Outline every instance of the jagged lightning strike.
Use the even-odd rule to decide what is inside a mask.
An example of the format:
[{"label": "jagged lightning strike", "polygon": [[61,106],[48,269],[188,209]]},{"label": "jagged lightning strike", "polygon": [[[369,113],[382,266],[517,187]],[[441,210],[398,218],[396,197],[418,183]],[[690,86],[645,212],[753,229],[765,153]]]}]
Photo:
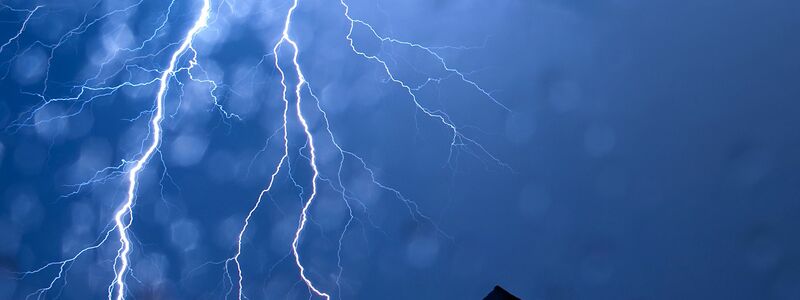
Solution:
[{"label": "jagged lightning strike", "polygon": [[[225,262],[227,272],[227,264],[232,261],[236,266],[238,277],[238,300],[243,299],[243,277],[239,259],[241,255],[242,239],[252,216],[261,203],[263,198],[272,188],[276,175],[281,172],[281,167],[288,156],[287,116],[289,103],[287,96],[289,89],[286,82],[286,73],[281,66],[279,51],[282,45],[288,44],[291,51],[291,62],[296,75],[294,88],[295,110],[297,119],[302,126],[309,152],[308,160],[312,171],[311,191],[300,212],[300,219],[291,244],[291,251],[302,280],[312,293],[330,300],[330,294],[322,291],[308,278],[298,250],[300,240],[308,220],[308,210],[317,195],[317,185],[321,175],[317,165],[314,137],[310,132],[308,123],[302,109],[302,91],[305,86],[309,94],[316,100],[317,108],[322,115],[326,130],[333,144],[339,152],[340,160],[337,175],[338,186],[347,207],[349,218],[338,240],[339,242],[337,253],[339,271],[336,278],[337,290],[342,272],[341,257],[342,240],[354,217],[341,177],[341,173],[345,157],[349,155],[360,161],[372,178],[374,184],[381,188],[392,192],[409,206],[412,216],[417,215],[430,220],[420,212],[416,203],[404,197],[400,192],[377,181],[374,174],[361,157],[343,149],[337,142],[329,124],[327,115],[320,105],[319,99],[315,96],[302,70],[299,60],[300,50],[296,41],[292,39],[290,32],[294,13],[299,4],[299,0],[292,0],[292,4],[286,13],[280,38],[274,45],[272,54],[275,66],[281,76],[282,94],[284,104],[283,121],[282,127],[284,151],[266,187],[260,194],[252,209],[247,214],[244,225],[239,233],[237,241],[236,254]],[[511,111],[475,82],[468,79],[462,72],[448,66],[445,60],[432,49],[418,44],[381,36],[369,23],[350,17],[350,6],[343,0],[339,0],[340,4],[343,8],[343,15],[349,22],[349,28],[346,37],[353,52],[358,55],[377,62],[382,66],[390,80],[404,88],[412,99],[416,107],[430,117],[437,119],[452,130],[451,154],[454,147],[460,146],[466,141],[477,147],[497,163],[505,167],[509,167],[483,148],[479,143],[461,134],[458,128],[444,112],[430,110],[419,102],[413,88],[395,76],[386,62],[377,56],[367,54],[358,50],[352,37],[355,25],[359,24],[368,28],[372,34],[382,42],[389,42],[420,49],[435,57],[444,70],[456,75],[464,82],[475,88],[505,110]],[[441,80],[436,78],[429,78],[428,81]]]},{"label": "jagged lightning strike", "polygon": [[[418,205],[396,189],[379,181],[364,159],[352,152],[344,149],[336,140],[326,113],[303,72],[299,58],[300,46],[292,37],[292,20],[301,0],[291,0],[291,5],[286,12],[280,36],[270,54],[281,78],[283,109],[281,129],[283,141],[282,153],[266,185],[249,211],[237,236],[234,255],[222,262],[230,286],[225,298],[235,289],[239,300],[245,299],[241,263],[243,239],[254,214],[273,187],[277,176],[283,171],[283,165],[288,163],[288,173],[296,187],[301,189],[300,195],[303,200],[290,250],[301,279],[311,294],[330,300],[331,295],[309,278],[298,249],[309,218],[309,210],[318,196],[318,183],[325,182],[340,195],[346,206],[349,217],[338,239],[336,287],[338,293],[342,270],[342,245],[345,234],[356,218],[351,201],[356,201],[366,214],[367,206],[348,193],[342,179],[343,166],[347,158],[355,159],[369,175],[374,185],[391,194],[406,205],[414,221],[425,220],[445,236],[449,237],[421,212]],[[56,265],[60,270],[47,287],[42,288],[29,295],[39,298],[45,295],[81,255],[98,248],[106,242],[114,231],[118,234],[120,244],[113,264],[114,278],[108,288],[108,299],[123,300],[127,295],[126,275],[130,270],[131,242],[129,228],[132,224],[140,173],[155,154],[159,154],[163,133],[161,125],[165,115],[165,99],[170,80],[180,71],[186,71],[192,81],[209,84],[214,105],[225,118],[241,118],[225,111],[214,93],[218,86],[213,80],[196,78],[190,71],[196,66],[197,51],[192,47],[193,39],[202,29],[207,28],[212,10],[210,0],[202,0],[202,7],[197,13],[192,26],[178,43],[171,43],[153,55],[163,52],[170,46],[179,46],[171,53],[167,68],[161,71],[144,68],[137,65],[132,67],[148,72],[158,71],[160,76],[147,81],[122,83],[118,85],[104,86],[106,81],[101,81],[99,86],[89,86],[90,82],[97,81],[105,66],[116,57],[117,51],[104,61],[97,74],[78,86],[79,93],[75,96],[49,99],[45,96],[47,91],[47,76],[42,93],[32,94],[43,99],[43,104],[32,109],[28,115],[12,125],[16,128],[31,126],[32,116],[50,103],[65,101],[81,102],[80,111],[36,122],[32,125],[78,115],[85,105],[100,97],[110,95],[124,87],[139,87],[159,83],[153,110],[141,113],[136,119],[149,113],[149,138],[143,141],[143,150],[135,160],[123,160],[120,164],[97,171],[91,179],[75,185],[76,190],[64,196],[69,197],[81,192],[83,187],[127,174],[127,192],[125,200],[115,211],[113,221],[93,245],[83,249],[68,259],[47,264],[38,269],[22,273],[23,277],[37,273]],[[380,35],[370,23],[351,17],[350,6],[343,0],[339,0],[343,16],[349,24],[345,38],[354,54],[380,65],[390,81],[403,89],[417,109],[451,130],[450,156],[457,147],[478,156],[467,147],[472,147],[500,166],[510,168],[476,141],[462,134],[459,128],[444,111],[430,109],[421,103],[416,92],[429,83],[442,81],[447,77],[429,77],[422,85],[412,86],[396,76],[386,61],[378,55],[368,54],[357,47],[353,35],[356,26],[361,26],[382,43],[391,43],[423,51],[435,59],[443,70],[479,92],[506,111],[511,111],[490,93],[457,69],[451,67],[436,50],[444,47],[429,47]],[[314,136],[303,110],[303,92],[311,96],[322,119],[328,137],[338,152],[339,161],[335,179],[323,177],[318,165]],[[289,111],[294,100],[295,120],[302,126],[305,145],[298,152],[307,160],[312,173],[310,181],[311,189],[309,195],[303,198],[302,187],[292,177],[289,159]],[[52,45],[48,64],[53,58],[53,52],[70,37],[85,32],[88,27],[113,14],[126,11],[142,3],[141,1],[133,5],[112,11],[95,20],[87,21],[86,16],[80,25]],[[119,49],[118,52],[135,52],[144,48],[166,25],[175,1],[171,1],[163,21],[150,36],[137,47]],[[294,85],[291,89],[288,76],[282,65],[280,51],[288,47],[291,56],[290,63],[294,73]],[[20,36],[29,20],[41,6],[29,10],[20,10],[28,13],[18,33],[2,46],[0,50]],[[194,54],[187,67],[178,68],[180,58],[189,51]],[[80,101],[86,92],[102,92],[84,101]],[[236,274],[235,287],[229,266],[235,266]],[[129,68],[128,63],[140,56],[126,60],[123,69]],[[233,5],[223,0],[220,5]]]},{"label": "jagged lightning strike", "polygon": [[298,62],[299,50],[297,44],[290,36],[290,31],[293,14],[297,7],[299,0],[294,0],[286,15],[280,38],[273,47],[274,64],[281,76],[282,98],[284,103],[283,120],[283,139],[284,151],[272,175],[266,188],[262,191],[253,207],[245,219],[245,224],[238,235],[236,253],[233,258],[229,259],[226,264],[231,261],[236,265],[238,277],[238,298],[243,300],[243,277],[239,259],[241,254],[242,238],[249,224],[250,219],[255,211],[259,206],[263,198],[271,189],[275,179],[288,155],[288,118],[289,100],[287,96],[289,89],[287,82],[286,73],[281,66],[279,51],[282,45],[286,44],[290,45],[292,52],[292,61],[297,77],[297,82],[294,88],[296,117],[302,125],[310,155],[309,161],[313,172],[311,183],[311,193],[302,208],[299,223],[294,236],[291,247],[294,258],[302,279],[308,288],[316,294],[330,300],[330,295],[319,290],[306,275],[305,268],[301,262],[298,247],[301,235],[308,219],[308,210],[317,194],[317,180],[319,176],[316,160],[316,153],[313,136],[310,132],[308,123],[302,112],[301,92],[307,82]]},{"label": "jagged lightning strike", "polygon": [[28,14],[22,23],[17,33],[0,46],[0,53],[2,53],[5,48],[20,37],[25,30],[29,22],[36,12],[44,6],[38,5],[31,10],[21,9],[16,9],[4,4],[0,4],[2,8],[7,9],[14,12],[21,12],[19,11],[27,12]]},{"label": "jagged lightning strike", "polygon": [[[115,227],[119,235],[121,246],[115,259],[115,280],[111,284],[116,284],[117,300],[122,300],[125,295],[125,274],[128,270],[128,257],[131,246],[131,242],[128,236],[128,229],[133,219],[133,208],[139,173],[158,149],[161,142],[162,134],[161,122],[164,116],[164,99],[170,77],[174,75],[178,59],[185,52],[190,48],[194,37],[202,28],[206,27],[210,11],[210,5],[209,0],[204,0],[198,17],[191,28],[186,34],[180,46],[171,56],[167,69],[163,71],[159,81],[159,87],[155,102],[156,110],[150,122],[152,131],[152,141],[145,151],[128,172],[128,186],[126,199],[122,206],[114,214]],[[109,299],[114,290],[113,286],[109,288]],[[116,267],[117,260],[120,267]],[[127,221],[123,218],[127,217]]]},{"label": "jagged lightning strike", "polygon": [[[55,101],[78,100],[86,90],[111,90],[111,94],[123,86],[144,86],[158,81],[159,85],[154,104],[154,108],[149,122],[150,134],[150,143],[137,159],[130,161],[124,161],[116,167],[109,167],[99,171],[88,181],[77,185],[77,190],[65,196],[70,196],[80,192],[80,189],[89,184],[105,180],[115,175],[127,174],[127,191],[125,201],[114,211],[113,226],[93,245],[83,249],[69,259],[49,263],[37,269],[22,273],[23,277],[40,272],[52,266],[59,266],[59,271],[47,287],[41,288],[30,294],[26,298],[34,296],[38,299],[44,296],[64,274],[74,261],[86,252],[97,249],[107,241],[113,230],[117,232],[120,244],[113,264],[114,278],[108,287],[108,299],[123,300],[126,295],[126,274],[129,270],[129,256],[131,249],[131,242],[129,228],[133,220],[133,211],[140,174],[155,153],[159,151],[163,130],[161,126],[164,116],[164,103],[170,80],[174,77],[177,71],[187,70],[192,80],[212,84],[216,89],[216,83],[210,80],[198,80],[191,76],[191,69],[196,65],[195,56],[190,62],[190,67],[177,69],[179,59],[190,49],[193,53],[192,42],[197,33],[207,26],[211,8],[209,0],[202,0],[202,6],[192,26],[186,33],[178,47],[171,53],[167,68],[162,71],[160,77],[144,83],[136,83],[126,82],[118,86],[95,88],[86,85],[91,79],[79,87],[81,92],[75,97],[67,98],[45,99],[47,84],[39,96],[46,100],[33,110],[30,117],[15,125],[19,127],[26,127],[34,114]],[[141,1],[123,10],[115,10],[89,23],[84,27],[86,20],[65,36],[73,34],[80,29],[84,30],[99,20],[117,12],[125,11],[141,3]],[[32,15],[43,6],[38,6],[30,11],[19,32],[1,47],[6,46],[21,35]],[[156,30],[151,37],[145,40],[138,49],[143,48],[168,21],[168,13],[163,23]],[[58,44],[51,46],[51,55],[48,61],[52,59],[55,49],[65,42],[63,36]],[[67,115],[41,121],[33,124],[35,125],[73,115]],[[123,172],[119,170],[131,164],[131,169]],[[100,72],[92,79],[96,79],[102,71],[102,67]],[[170,10],[174,1],[169,4]],[[112,173],[104,175],[108,170]]]}]

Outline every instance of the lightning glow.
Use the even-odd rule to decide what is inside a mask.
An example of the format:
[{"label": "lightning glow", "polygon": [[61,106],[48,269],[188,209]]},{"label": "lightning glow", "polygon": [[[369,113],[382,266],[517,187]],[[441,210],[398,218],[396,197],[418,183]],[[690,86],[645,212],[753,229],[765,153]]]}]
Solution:
[{"label": "lightning glow", "polygon": [[[294,36],[296,13],[302,1],[288,0],[290,5],[281,14],[280,34],[270,43],[271,51],[263,56],[256,67],[271,57],[274,69],[280,76],[282,114],[278,119],[280,126],[257,155],[265,153],[273,138],[280,137],[282,147],[265,185],[240,223],[229,257],[204,264],[194,270],[210,265],[222,265],[224,298],[247,299],[244,266],[245,238],[258,211],[271,196],[279,175],[285,172],[298,192],[301,201],[287,256],[277,262],[270,270],[288,258],[292,258],[300,281],[304,284],[311,298],[342,298],[341,282],[345,272],[343,260],[345,236],[357,221],[383,232],[371,219],[368,207],[346,182],[345,164],[350,161],[360,168],[370,184],[404,205],[413,221],[435,229],[443,237],[453,239],[423,212],[418,204],[392,185],[382,182],[366,159],[339,143],[328,114],[306,75],[301,58],[302,46]],[[93,186],[119,178],[125,178],[125,198],[113,211],[113,216],[95,242],[63,260],[50,262],[30,271],[19,273],[21,280],[54,268],[57,272],[46,285],[28,294],[28,298],[46,298],[61,280],[66,287],[66,274],[79,258],[89,252],[97,250],[116,237],[120,243],[113,261],[113,277],[107,287],[107,299],[122,300],[132,294],[126,280],[133,275],[131,254],[134,250],[135,235],[131,229],[142,173],[157,154],[164,168],[161,178],[162,200],[165,179],[173,180],[167,172],[161,148],[165,130],[161,123],[166,119],[178,115],[180,111],[167,112],[168,92],[173,81],[180,85],[181,93],[176,106],[181,107],[184,83],[177,75],[183,72],[190,81],[207,86],[213,108],[219,112],[223,121],[232,120],[240,121],[244,118],[225,109],[220,91],[225,85],[212,79],[198,61],[199,51],[193,46],[196,36],[218,20],[215,13],[224,7],[236,11],[236,3],[223,0],[215,7],[210,0],[195,0],[203,5],[198,11],[191,12],[191,25],[178,41],[171,41],[161,48],[143,54],[139,53],[164,35],[175,7],[175,1],[170,1],[163,15],[136,45],[115,48],[99,59],[99,67],[86,78],[73,85],[69,95],[51,96],[52,91],[48,85],[57,49],[106,20],[118,15],[135,11],[144,1],[140,1],[91,17],[87,11],[78,25],[59,37],[55,43],[35,42],[38,46],[48,50],[47,65],[40,91],[23,93],[41,100],[14,120],[7,129],[11,132],[71,118],[85,112],[93,103],[127,89],[157,86],[151,108],[125,120],[132,122],[147,118],[147,135],[140,141],[141,149],[133,158],[123,159],[117,164],[98,169],[87,179],[67,186],[71,188],[61,199],[74,198]],[[504,168],[511,168],[475,140],[462,132],[462,128],[444,111],[427,107],[419,93],[425,85],[438,83],[448,78],[454,78],[505,112],[511,111],[489,91],[450,64],[438,51],[442,49],[468,49],[461,46],[432,47],[383,35],[369,23],[353,16],[346,0],[332,2],[341,9],[337,14],[347,25],[342,41],[349,47],[349,54],[377,65],[391,84],[401,89],[415,110],[436,121],[450,132],[448,164],[457,151],[464,151],[482,160],[486,159]],[[347,218],[336,239],[336,266],[329,282],[315,275],[314,266],[308,265],[301,250],[309,225],[316,224],[310,211],[316,202],[341,200],[346,208]],[[422,85],[415,85],[403,80],[381,54],[368,54],[354,37],[356,28],[367,29],[370,37],[379,43],[396,45],[420,52],[435,61],[438,69],[447,74],[441,77],[429,77]],[[26,14],[17,33],[0,46],[0,52],[23,36],[29,22],[42,6],[27,10],[4,7],[13,11]],[[292,167],[292,151],[305,160],[310,173],[307,184],[294,178]],[[320,160],[318,151],[329,142],[334,149],[337,161],[332,169]],[[302,131],[302,147],[290,150],[290,129],[298,124]],[[37,118],[40,113],[59,103],[69,103],[68,109],[61,114]],[[163,56],[169,58],[163,69],[140,61]],[[335,198],[321,198],[321,187],[336,192]],[[33,50],[32,45],[13,54],[12,61]],[[314,131],[312,114],[320,116],[321,131]],[[100,9],[102,0],[98,0],[89,10]],[[126,75],[128,80],[114,82],[112,78]],[[134,79],[133,72],[146,75]],[[255,157],[248,167],[248,172],[255,162]],[[267,98],[256,101],[279,101]]]},{"label": "lightning glow", "polygon": [[22,23],[22,24],[16,34],[10,38],[4,43],[0,47],[0,53],[2,53],[5,48],[20,37],[25,30],[30,20],[37,11],[44,6],[40,5],[36,6],[31,10],[25,10],[15,9],[6,5],[2,5],[2,7],[16,12],[19,11],[23,11],[28,12],[28,14]]},{"label": "lightning glow", "polygon": [[[133,209],[139,173],[158,149],[161,142],[162,134],[161,124],[164,114],[164,99],[169,80],[174,74],[178,60],[182,54],[190,48],[194,37],[202,28],[206,27],[209,15],[210,5],[209,0],[204,0],[198,17],[184,38],[178,49],[172,53],[168,66],[163,72],[159,80],[159,87],[155,102],[155,112],[150,121],[152,132],[152,141],[145,151],[128,172],[128,185],[126,201],[122,205],[114,214],[115,227],[118,233],[121,246],[115,259],[115,275],[112,285],[116,284],[116,288],[109,286],[109,299],[112,293],[116,289],[116,300],[122,300],[125,296],[125,275],[129,267],[129,254],[131,250],[131,243],[128,230],[133,220]],[[116,261],[120,261],[117,268]]]}]

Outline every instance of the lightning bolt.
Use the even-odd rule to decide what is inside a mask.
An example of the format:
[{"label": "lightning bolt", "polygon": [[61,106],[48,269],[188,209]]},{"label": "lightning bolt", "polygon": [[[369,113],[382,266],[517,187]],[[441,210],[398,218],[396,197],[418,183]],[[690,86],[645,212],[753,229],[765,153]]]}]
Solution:
[{"label": "lightning bolt", "polygon": [[289,89],[287,82],[286,73],[281,66],[280,56],[278,52],[281,46],[285,44],[290,45],[292,52],[292,63],[297,76],[297,82],[294,89],[296,116],[303,128],[310,155],[310,163],[313,173],[311,181],[311,193],[302,208],[299,223],[294,236],[291,247],[295,262],[300,271],[300,276],[308,288],[316,294],[330,300],[330,295],[319,290],[307,276],[304,266],[301,262],[298,246],[300,238],[308,220],[308,210],[317,194],[317,180],[319,176],[316,160],[316,153],[313,136],[310,131],[308,123],[302,112],[302,98],[301,94],[303,87],[307,82],[298,62],[299,51],[297,43],[291,37],[290,32],[293,15],[300,1],[294,0],[286,15],[280,39],[276,43],[273,48],[274,65],[281,75],[282,99],[284,103],[283,120],[283,132],[284,152],[270,178],[267,188],[262,191],[253,207],[245,219],[245,224],[239,234],[237,241],[237,253],[228,261],[233,261],[237,268],[238,276],[238,298],[243,299],[243,277],[239,260],[241,254],[242,238],[249,224],[250,219],[255,211],[259,206],[264,196],[268,194],[273,185],[275,177],[281,172],[281,167],[288,156],[288,118],[289,100],[287,96]]},{"label": "lightning bolt", "polygon": [[[23,278],[40,272],[54,266],[58,266],[58,272],[47,287],[41,288],[28,295],[26,299],[35,295],[38,300],[53,288],[56,282],[64,277],[66,272],[78,258],[88,252],[99,248],[108,241],[112,232],[116,231],[120,244],[113,264],[114,278],[108,287],[108,299],[123,300],[127,294],[126,275],[130,268],[131,237],[130,228],[133,221],[133,211],[140,174],[155,153],[159,152],[163,131],[161,124],[164,118],[165,99],[170,80],[174,78],[177,72],[185,70],[193,81],[212,84],[212,95],[215,105],[221,109],[213,92],[217,86],[214,81],[195,78],[190,71],[197,65],[196,52],[192,46],[195,35],[207,26],[211,8],[209,0],[202,0],[203,4],[192,26],[186,33],[176,49],[171,53],[167,68],[162,71],[160,77],[146,82],[137,83],[127,82],[114,86],[91,87],[87,85],[90,80],[95,79],[102,73],[102,69],[115,55],[104,62],[96,75],[77,88],[81,91],[73,97],[46,99],[48,70],[43,91],[35,95],[44,99],[43,103],[29,112],[28,117],[17,121],[11,126],[17,128],[34,126],[60,119],[71,117],[81,113],[86,104],[100,97],[109,95],[124,87],[139,87],[158,82],[159,86],[152,111],[143,112],[140,117],[150,112],[149,129],[150,142],[137,159],[131,161],[123,160],[120,165],[105,168],[96,172],[90,180],[74,185],[77,189],[61,197],[68,197],[78,194],[85,187],[127,173],[127,191],[125,201],[113,212],[113,223],[96,243],[79,251],[73,256],[65,260],[48,263],[37,269],[21,273]],[[90,97],[73,113],[29,123],[35,114],[52,103],[64,101],[79,101],[87,91],[100,91],[105,93]],[[70,31],[55,44],[46,46],[51,49],[48,64],[52,60],[56,49],[72,36],[86,31],[88,27],[113,14],[126,11],[142,3],[141,1],[124,9],[114,10],[92,21],[87,21],[86,16],[80,25]],[[43,6],[38,6],[29,12],[18,33],[1,47],[8,45],[22,34],[28,22],[35,12]],[[196,54],[190,59],[188,67],[178,69],[178,60],[189,51]],[[166,24],[168,16],[164,21],[148,39],[135,49],[123,49],[131,52],[142,49]],[[227,117],[239,117],[234,115],[221,110]],[[126,171],[122,170],[127,166],[132,166]],[[168,6],[171,10],[173,2]],[[101,3],[97,2],[94,7]]]},{"label": "lightning bolt", "polygon": [[288,43],[291,47],[292,53],[292,63],[295,69],[297,83],[294,88],[296,108],[296,115],[303,128],[310,155],[310,165],[313,172],[311,183],[312,187],[311,192],[301,211],[300,220],[293,239],[291,247],[295,262],[300,271],[300,276],[308,288],[316,294],[330,300],[329,294],[321,291],[308,279],[304,265],[301,262],[298,246],[300,239],[308,219],[308,210],[317,194],[317,180],[319,176],[319,172],[316,160],[316,152],[313,135],[310,133],[308,123],[302,112],[301,106],[302,102],[301,92],[303,87],[307,82],[298,62],[299,51],[297,43],[291,37],[289,32],[293,15],[298,5],[299,0],[294,0],[287,13],[281,37],[275,45],[273,49],[275,66],[281,75],[281,84],[283,88],[283,98],[285,102],[289,102],[286,97],[287,92],[286,77],[284,70],[281,68],[278,50],[284,43]]},{"label": "lightning bolt", "polygon": [[5,48],[9,45],[15,41],[22,35],[26,28],[30,20],[33,16],[40,8],[44,7],[43,5],[39,5],[33,8],[32,10],[18,9],[13,8],[2,3],[2,7],[11,11],[17,12],[22,11],[27,12],[28,14],[22,23],[17,33],[0,46],[0,53],[2,53]]},{"label": "lightning bolt", "polygon": [[[260,194],[257,200],[245,218],[244,225],[238,235],[235,255],[226,261],[226,273],[230,279],[227,263],[233,263],[236,267],[238,278],[237,283],[238,299],[243,299],[243,277],[240,259],[242,251],[242,239],[250,223],[251,218],[273,186],[276,177],[281,171],[281,167],[288,158],[288,140],[287,129],[289,125],[287,115],[290,101],[287,95],[291,93],[287,80],[287,73],[282,66],[279,51],[282,46],[287,45],[291,51],[291,64],[294,70],[296,83],[293,88],[296,118],[302,127],[308,152],[307,160],[312,171],[311,180],[311,192],[302,205],[298,222],[291,245],[291,251],[301,279],[312,294],[330,300],[330,294],[321,290],[308,276],[306,272],[307,268],[302,262],[298,248],[309,218],[309,209],[318,195],[318,182],[321,176],[317,161],[314,135],[310,132],[309,125],[302,108],[302,95],[305,88],[310,96],[316,101],[316,107],[321,114],[327,132],[340,157],[337,172],[337,190],[345,202],[349,216],[342,232],[338,239],[337,258],[338,271],[335,282],[338,291],[343,268],[341,261],[341,250],[344,236],[355,218],[346,188],[342,182],[342,170],[346,156],[358,160],[364,169],[368,171],[375,185],[394,194],[407,205],[412,216],[423,218],[432,223],[431,219],[423,214],[416,203],[403,195],[397,190],[378,181],[364,159],[352,152],[343,149],[336,140],[325,111],[321,106],[318,98],[314,93],[302,70],[299,60],[299,45],[291,36],[292,20],[300,0],[293,0],[284,18],[284,22],[280,37],[273,47],[274,66],[280,74],[284,106],[282,127],[283,131],[283,153],[269,180],[266,188]],[[462,134],[459,129],[444,112],[431,110],[422,105],[415,93],[420,88],[415,88],[396,77],[386,61],[375,55],[369,55],[357,49],[352,35],[356,25],[365,26],[380,42],[389,42],[422,50],[431,55],[439,62],[444,70],[458,77],[464,82],[477,90],[506,111],[511,111],[487,91],[458,70],[449,66],[444,58],[437,53],[434,48],[423,46],[419,44],[382,36],[367,22],[351,17],[349,4],[341,0],[339,2],[343,9],[343,15],[349,22],[349,28],[346,37],[353,52],[362,57],[380,64],[391,81],[399,85],[406,90],[416,107],[428,116],[438,120],[452,130],[451,155],[454,148],[470,143],[501,166],[508,167],[476,141]],[[441,78],[429,78],[427,82],[443,80]],[[329,179],[321,179],[332,184]]]},{"label": "lightning bolt", "polygon": [[[109,287],[109,298],[115,289],[117,293],[115,299],[120,300],[124,299],[125,293],[125,275],[129,267],[129,254],[131,250],[131,243],[128,230],[133,220],[133,208],[138,181],[138,177],[140,172],[160,146],[162,135],[161,123],[164,115],[164,100],[170,78],[175,74],[177,62],[181,55],[189,49],[196,34],[207,25],[210,9],[209,0],[204,0],[199,14],[192,27],[186,34],[180,46],[172,54],[168,66],[159,79],[159,87],[155,102],[156,110],[150,121],[152,132],[152,141],[140,158],[134,163],[133,167],[129,170],[127,196],[126,200],[114,214],[115,227],[118,233],[121,246],[118,251],[115,261],[115,279]],[[116,266],[118,260],[120,266]]]},{"label": "lightning bolt", "polygon": [[[282,110],[281,124],[259,154],[265,151],[272,137],[282,137],[281,153],[265,185],[242,221],[242,225],[236,237],[232,256],[211,264],[222,264],[228,288],[225,299],[234,293],[239,300],[246,299],[242,264],[243,240],[257,211],[269,196],[279,175],[285,171],[299,192],[302,201],[287,257],[292,257],[300,278],[311,296],[330,300],[332,295],[341,297],[340,282],[344,272],[342,248],[346,234],[357,221],[375,226],[369,216],[367,205],[350,192],[343,180],[345,161],[354,162],[365,172],[372,184],[405,205],[412,220],[433,226],[443,237],[453,239],[421,210],[419,205],[392,185],[382,182],[366,160],[338,142],[327,113],[303,70],[300,57],[301,47],[293,37],[293,19],[301,0],[290,0],[290,5],[283,16],[280,35],[270,51],[258,64],[271,56],[274,68],[280,75]],[[24,113],[8,127],[13,131],[76,116],[93,102],[116,93],[122,89],[158,85],[152,108],[141,112],[129,122],[149,116],[147,136],[141,141],[141,149],[134,159],[124,159],[118,164],[98,170],[89,179],[69,186],[74,189],[61,197],[73,197],[93,185],[126,175],[126,192],[124,200],[113,212],[113,218],[96,241],[64,260],[47,263],[39,268],[19,274],[24,278],[54,267],[59,270],[48,285],[28,295],[38,299],[45,296],[62,278],[66,286],[66,273],[79,257],[102,246],[115,236],[119,243],[113,263],[114,278],[107,288],[107,299],[122,300],[129,294],[126,278],[132,274],[131,259],[133,233],[131,229],[141,173],[156,154],[160,155],[164,131],[162,123],[166,117],[176,115],[166,111],[165,103],[171,80],[175,80],[181,87],[181,100],[183,83],[176,75],[184,71],[191,81],[208,85],[214,106],[225,119],[241,119],[237,114],[226,112],[216,94],[221,85],[210,79],[198,62],[198,52],[193,46],[194,37],[208,26],[212,13],[211,0],[202,0],[202,6],[193,19],[192,25],[179,40],[147,54],[127,57],[120,63],[117,58],[144,50],[167,25],[175,0],[166,8],[163,19],[147,37],[136,46],[116,49],[102,60],[97,72],[73,86],[74,94],[61,97],[48,97],[48,88],[51,63],[58,48],[74,37],[87,32],[89,28],[114,15],[131,11],[143,1],[112,10],[96,18],[84,17],[80,24],[51,44],[40,42],[33,43],[50,50],[43,85],[40,92],[25,94],[42,99],[41,103]],[[377,64],[391,83],[402,89],[415,109],[448,129],[450,133],[448,164],[458,150],[462,150],[482,160],[486,159],[504,168],[511,168],[474,139],[462,133],[462,129],[444,110],[428,108],[418,94],[424,86],[454,77],[504,111],[511,110],[465,73],[452,66],[438,51],[442,49],[467,49],[459,46],[432,47],[383,35],[369,23],[353,16],[346,0],[338,0],[341,16],[348,24],[345,39],[353,55]],[[337,239],[335,285],[328,286],[311,278],[310,266],[305,265],[300,248],[311,217],[310,208],[319,200],[321,184],[327,184],[346,205],[347,219]],[[393,44],[419,51],[432,58],[447,75],[429,78],[419,86],[404,81],[381,54],[369,54],[360,48],[353,35],[357,28],[366,29],[373,38],[382,44]],[[289,131],[293,121],[302,128],[303,144],[297,151],[307,162],[311,173],[308,194],[304,192],[305,186],[297,182],[292,174]],[[338,162],[330,174],[318,160],[318,144],[320,140],[332,144],[338,156]],[[60,102],[70,103],[70,110],[63,114],[39,120],[33,117],[49,106]],[[23,34],[29,21],[42,5],[29,10],[13,10],[27,13],[18,32],[0,47],[0,53]],[[169,58],[166,68],[159,69],[136,62],[167,54]],[[111,77],[139,72],[151,75],[143,80],[112,83]],[[324,133],[312,134],[309,113],[319,114]],[[164,166],[161,181],[169,177],[162,157],[161,162]],[[14,55],[12,60],[31,50],[31,46]],[[232,8],[233,4],[222,0],[219,7],[225,4]],[[96,9],[103,0],[98,0],[91,9]],[[180,66],[184,57],[188,65]]]}]

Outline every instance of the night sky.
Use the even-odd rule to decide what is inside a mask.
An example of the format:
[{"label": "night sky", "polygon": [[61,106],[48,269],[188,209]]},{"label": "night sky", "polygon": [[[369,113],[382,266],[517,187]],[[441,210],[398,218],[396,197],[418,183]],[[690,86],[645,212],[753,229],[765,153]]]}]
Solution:
[{"label": "night sky", "polygon": [[[350,23],[339,0],[300,0],[288,32],[299,47],[298,60],[306,81],[299,105],[314,138],[318,189],[297,249],[313,285],[337,299],[481,299],[497,284],[523,299],[800,299],[800,140],[800,1],[468,0],[349,0],[349,15],[371,25],[378,34],[411,44],[379,39],[361,22],[351,32],[355,52],[347,39]],[[108,299],[120,242],[112,218],[126,198],[131,162],[139,159],[152,139],[152,119],[160,77],[202,9],[203,0],[3,1],[0,11],[0,91],[0,299]],[[292,1],[211,0],[209,24],[193,37],[190,50],[179,56],[164,97],[163,139],[139,176],[130,232],[132,243],[125,299],[237,299],[237,271],[228,259],[236,253],[237,235],[283,155],[283,106],[280,67],[289,79],[288,156],[272,187],[250,219],[242,244],[243,295],[248,299],[318,299],[302,281],[290,247],[304,206],[312,190],[311,151],[295,109],[293,51],[286,44],[273,54]],[[76,259],[27,275],[23,273],[79,255]]]}]

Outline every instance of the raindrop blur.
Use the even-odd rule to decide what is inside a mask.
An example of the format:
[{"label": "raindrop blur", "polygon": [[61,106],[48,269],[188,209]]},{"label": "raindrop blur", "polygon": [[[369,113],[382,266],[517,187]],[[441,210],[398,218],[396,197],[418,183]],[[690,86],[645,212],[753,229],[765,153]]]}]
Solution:
[{"label": "raindrop blur", "polygon": [[171,240],[175,246],[179,249],[183,251],[187,251],[192,250],[196,247],[200,237],[200,233],[198,228],[196,224],[190,221],[186,220],[180,220],[173,223],[170,227]]},{"label": "raindrop blur", "polygon": [[172,162],[180,166],[187,167],[198,163],[204,156],[209,143],[209,139],[194,135],[180,135],[172,142],[170,152],[170,158]]},{"label": "raindrop blur", "polygon": [[417,237],[408,244],[406,251],[407,262],[412,266],[420,269],[430,267],[435,261],[439,252],[439,242],[434,238],[425,236],[423,237]]},{"label": "raindrop blur", "polygon": [[586,131],[584,137],[584,144],[587,154],[594,157],[600,157],[609,154],[614,148],[616,141],[615,131],[609,127],[601,125],[592,125]]}]

